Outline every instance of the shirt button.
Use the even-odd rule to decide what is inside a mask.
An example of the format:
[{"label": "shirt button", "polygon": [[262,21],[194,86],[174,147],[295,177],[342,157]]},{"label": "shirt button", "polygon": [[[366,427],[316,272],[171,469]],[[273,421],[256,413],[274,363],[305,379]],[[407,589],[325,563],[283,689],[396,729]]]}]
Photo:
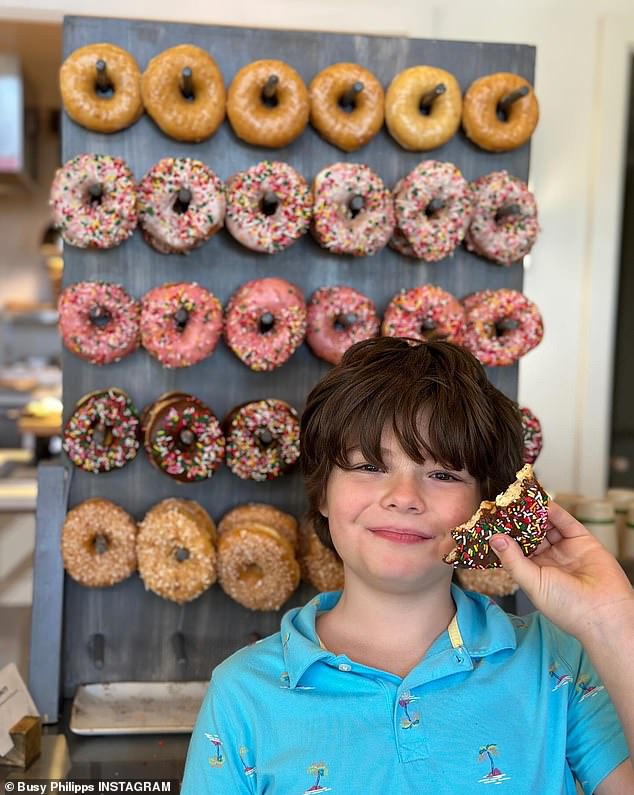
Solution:
[{"label": "shirt button", "polygon": [[340,671],[344,672],[348,672],[352,670],[350,665],[345,663],[341,663],[338,667]]}]

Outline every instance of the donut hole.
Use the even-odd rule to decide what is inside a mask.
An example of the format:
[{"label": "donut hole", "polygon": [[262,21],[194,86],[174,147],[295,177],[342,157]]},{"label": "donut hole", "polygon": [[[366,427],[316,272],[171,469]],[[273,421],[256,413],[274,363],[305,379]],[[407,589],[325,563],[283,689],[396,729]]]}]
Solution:
[{"label": "donut hole", "polygon": [[495,113],[498,120],[504,123],[509,122],[513,105],[513,104],[520,99],[526,96],[529,92],[529,88],[527,86],[523,86],[501,98],[496,105]]},{"label": "donut hole", "polygon": [[362,81],[357,81],[341,94],[337,100],[337,104],[340,109],[346,113],[352,113],[356,110],[358,103],[358,96],[364,88]]},{"label": "donut hole", "polygon": [[101,305],[97,304],[90,308],[88,315],[90,323],[98,329],[102,329],[109,325],[112,320],[112,316],[107,308]]},{"label": "donut hole", "polygon": [[505,205],[498,208],[495,215],[495,220],[496,224],[512,223],[522,214],[520,205],[516,203],[513,203]]},{"label": "donut hole", "polygon": [[184,307],[180,307],[173,315],[174,324],[177,332],[182,333],[185,329],[189,320],[190,314],[188,310]]},{"label": "donut hole", "polygon": [[177,439],[178,446],[182,449],[187,449],[193,445],[197,440],[197,438],[194,432],[188,428],[183,428],[179,433]]},{"label": "donut hole", "polygon": [[263,195],[259,203],[259,209],[261,213],[268,217],[272,216],[276,213],[280,203],[279,197],[273,191],[266,191]]},{"label": "donut hole", "polygon": [[438,197],[435,197],[429,202],[425,208],[425,215],[428,217],[433,217],[445,207],[445,203],[444,200]]},{"label": "donut hole", "polygon": [[277,108],[279,101],[277,94],[277,89],[279,81],[279,76],[273,74],[268,77],[260,93],[260,99],[262,104],[267,108]]},{"label": "donut hole", "polygon": [[179,84],[179,88],[181,95],[186,102],[193,102],[195,99],[195,94],[193,84],[193,72],[191,67],[184,67],[181,72],[181,79]]},{"label": "donut hole", "polygon": [[91,543],[92,548],[97,555],[99,556],[107,552],[109,548],[109,540],[107,536],[100,532],[96,532],[92,538]]},{"label": "donut hole", "polygon": [[359,214],[365,207],[365,200],[363,196],[359,194],[355,194],[357,195],[352,196],[347,205],[348,212],[352,219],[356,218]]},{"label": "donut hole", "polygon": [[184,547],[178,547],[173,551],[173,556],[177,563],[181,563],[187,561],[190,557],[190,553],[188,549]]},{"label": "donut hole", "polygon": [[87,194],[86,198],[89,205],[97,205],[101,204],[103,197],[104,192],[103,187],[101,183],[94,183],[88,186]]},{"label": "donut hole", "polygon": [[188,211],[192,198],[192,194],[190,190],[184,187],[181,187],[175,196],[174,201],[172,206],[174,211],[178,214],[183,214]]},{"label": "donut hole", "polygon": [[440,331],[434,321],[430,318],[425,318],[420,325],[420,332],[426,341],[431,341],[447,339],[448,335]]},{"label": "donut hole", "polygon": [[93,427],[92,432],[92,439],[95,444],[100,447],[110,447],[113,442],[113,438],[112,427],[105,424],[99,421],[97,421]]},{"label": "donut hole", "polygon": [[270,312],[264,312],[260,317],[258,323],[258,330],[260,334],[265,334],[270,333],[274,329],[275,325],[275,319],[274,315]]},{"label": "donut hole", "polygon": [[434,107],[434,102],[441,94],[445,93],[447,89],[445,83],[439,83],[432,89],[423,93],[419,100],[418,107],[419,113],[423,116],[427,117],[432,114]]},{"label": "donut hole", "polygon": [[343,332],[347,331],[349,327],[356,323],[358,319],[357,315],[353,312],[349,312],[338,314],[335,318],[334,323],[334,327],[336,331]]},{"label": "donut hole", "polygon": [[257,585],[262,579],[264,575],[263,569],[256,563],[249,563],[241,566],[238,576],[239,580],[250,587]]},{"label": "donut hole", "polygon": [[497,338],[502,337],[508,333],[517,329],[518,329],[520,325],[519,321],[512,318],[503,318],[495,322],[495,334]]},{"label": "donut hole", "polygon": [[274,435],[267,427],[263,427],[256,430],[254,434],[254,438],[259,446],[265,449],[271,446],[275,441]]},{"label": "donut hole", "polygon": [[96,96],[100,99],[106,100],[114,98],[115,88],[108,74],[106,62],[100,58],[95,65],[95,81],[94,88]]}]

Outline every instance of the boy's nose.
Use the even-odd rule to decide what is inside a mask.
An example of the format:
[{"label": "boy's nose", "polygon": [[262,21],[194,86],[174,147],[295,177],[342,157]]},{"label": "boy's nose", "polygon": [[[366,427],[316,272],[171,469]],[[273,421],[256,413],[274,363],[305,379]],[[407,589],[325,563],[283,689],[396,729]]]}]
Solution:
[{"label": "boy's nose", "polygon": [[391,478],[381,502],[382,506],[389,510],[395,510],[416,514],[424,511],[424,503],[415,477],[405,474],[400,474]]}]

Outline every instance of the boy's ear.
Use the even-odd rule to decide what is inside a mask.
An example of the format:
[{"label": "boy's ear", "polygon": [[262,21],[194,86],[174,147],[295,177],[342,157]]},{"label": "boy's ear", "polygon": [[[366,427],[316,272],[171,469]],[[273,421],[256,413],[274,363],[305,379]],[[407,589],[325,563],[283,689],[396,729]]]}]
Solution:
[{"label": "boy's ear", "polygon": [[328,518],[328,508],[326,499],[325,494],[320,501],[319,510],[320,514],[325,518]]}]

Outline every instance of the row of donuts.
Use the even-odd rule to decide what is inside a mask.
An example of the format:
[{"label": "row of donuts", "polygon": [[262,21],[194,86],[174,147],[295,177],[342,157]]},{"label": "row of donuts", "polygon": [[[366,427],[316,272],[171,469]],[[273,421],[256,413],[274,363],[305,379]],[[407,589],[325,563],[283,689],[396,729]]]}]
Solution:
[{"label": "row of donuts", "polygon": [[388,303],[381,324],[374,302],[356,289],[346,285],[323,286],[314,291],[307,304],[301,288],[279,277],[266,277],[245,282],[231,295],[224,312],[217,296],[195,282],[172,283],[154,287],[138,302],[121,285],[104,282],[78,282],[65,287],[59,298],[59,330],[66,349],[97,366],[115,362],[135,351],[140,344],[166,368],[190,367],[213,354],[222,335],[228,348],[252,371],[267,372],[284,365],[305,339],[313,354],[335,365],[352,344],[379,335],[427,340],[442,339],[467,347],[485,366],[509,366],[538,345],[543,337],[543,321],[537,306],[521,293],[507,288],[481,290],[460,300],[439,286],[427,283],[399,291]]},{"label": "row of donuts", "polygon": [[469,183],[455,164],[433,160],[422,161],[390,191],[379,176],[365,164],[331,163],[315,176],[312,192],[304,177],[289,164],[278,161],[263,161],[230,177],[226,184],[202,161],[184,157],[162,159],[136,184],[130,168],[121,158],[96,154],[79,154],[65,163],[54,176],[50,199],[53,221],[67,244],[83,248],[108,249],[123,243],[139,224],[146,242],[160,253],[185,254],[206,242],[225,225],[232,237],[247,248],[258,253],[274,254],[289,247],[310,230],[319,244],[335,255],[372,256],[388,245],[405,256],[433,263],[450,256],[464,239],[469,250],[493,262],[507,266],[522,259],[532,249],[539,231],[536,200],[524,182],[504,170],[488,173]]},{"label": "row of donuts", "polygon": [[86,587],[98,588],[109,587],[126,579],[138,570],[146,589],[165,599],[181,604],[195,600],[217,581],[225,593],[243,606],[255,610],[277,610],[287,601],[302,579],[320,590],[335,590],[343,587],[342,565],[335,553],[323,546],[310,524],[305,521],[299,524],[293,516],[264,503],[253,503],[237,506],[224,515],[217,526],[206,510],[196,501],[179,498],[168,498],[152,506],[138,524],[125,510],[111,500],[92,497],[68,511],[62,530],[61,541],[63,564],[69,576]]},{"label": "row of donuts", "polygon": [[166,49],[151,59],[142,75],[135,58],[127,51],[108,42],[81,47],[68,55],[60,70],[60,86],[64,108],[72,120],[88,129],[111,134],[132,124],[146,111],[165,134],[179,141],[197,142],[213,136],[226,115],[236,136],[248,144],[279,149],[297,138],[309,122],[326,141],[349,153],[366,145],[386,123],[389,133],[405,150],[426,151],[443,145],[454,136],[461,124],[468,138],[487,151],[502,152],[518,148],[530,138],[539,120],[538,102],[531,84],[519,75],[503,71],[481,77],[472,82],[463,97],[457,78],[446,70],[427,65],[411,66],[395,76],[386,91],[370,70],[356,63],[335,63],[315,75],[308,88],[296,70],[282,60],[262,59],[242,67],[232,80],[226,95],[223,75],[211,54],[190,43]]}]

